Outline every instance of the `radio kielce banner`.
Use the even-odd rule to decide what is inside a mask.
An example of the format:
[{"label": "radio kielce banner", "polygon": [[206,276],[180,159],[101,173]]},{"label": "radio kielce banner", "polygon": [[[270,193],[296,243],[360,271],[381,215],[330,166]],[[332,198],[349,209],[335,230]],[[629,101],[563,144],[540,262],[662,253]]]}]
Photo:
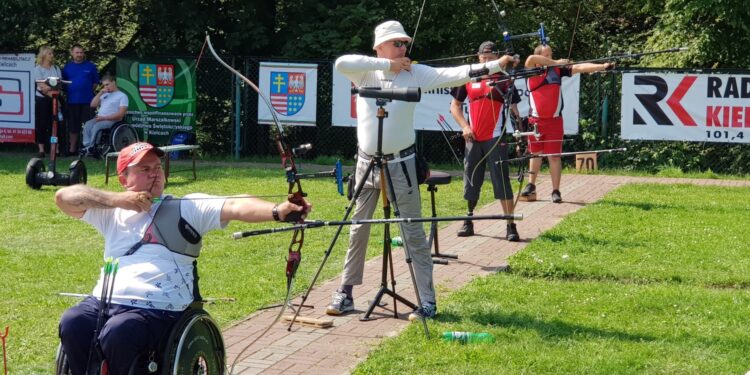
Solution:
[{"label": "radio kielce banner", "polygon": [[[421,101],[416,105],[414,123],[414,129],[421,130],[442,131],[438,123],[442,117],[449,125],[449,130],[460,131],[460,127],[455,121],[450,112],[450,105],[453,98],[450,94],[451,88],[441,88],[422,92]],[[351,94],[352,82],[342,74],[334,69],[333,77],[332,124],[336,126],[356,126],[356,96]],[[578,130],[579,100],[579,93],[580,79],[577,74],[572,77],[563,77],[563,94],[564,106],[563,113],[565,134],[577,134]],[[518,105],[519,112],[523,117],[528,116],[529,110],[528,92],[526,88],[526,79],[515,81],[516,89],[521,97],[521,101]],[[464,106],[464,116],[468,119],[468,108]],[[509,122],[508,132],[514,130]]]},{"label": "radio kielce banner", "polygon": [[34,129],[35,117],[35,84],[32,72],[35,65],[35,54],[0,54],[0,142],[35,143],[35,133]]},{"label": "radio kielce banner", "polygon": [[184,139],[184,133],[194,134],[196,110],[196,91],[195,60],[189,59],[159,58],[138,60],[117,57],[117,80],[118,88],[128,96],[129,102],[128,112],[126,121],[140,130],[141,139],[157,145],[165,145],[170,144],[173,137]]},{"label": "radio kielce banner", "polygon": [[261,62],[259,70],[259,88],[270,101],[273,109],[269,108],[260,96],[258,100],[258,124],[274,124],[274,119],[271,110],[273,110],[281,123],[293,125],[316,125],[317,95],[317,64],[280,63],[270,62]]},{"label": "radio kielce banner", "polygon": [[664,140],[739,143],[750,143],[750,75],[670,73],[644,73],[623,73],[622,94],[621,135],[623,139],[644,140]]}]

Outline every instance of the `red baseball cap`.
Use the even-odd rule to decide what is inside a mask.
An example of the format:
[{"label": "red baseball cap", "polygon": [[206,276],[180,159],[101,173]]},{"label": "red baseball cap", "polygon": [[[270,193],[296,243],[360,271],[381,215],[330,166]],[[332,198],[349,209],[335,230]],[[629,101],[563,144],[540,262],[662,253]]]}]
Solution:
[{"label": "red baseball cap", "polygon": [[165,156],[165,152],[149,143],[143,142],[139,142],[127,146],[120,151],[117,161],[117,170],[118,174],[122,174],[127,168],[138,164],[145,155],[150,151],[154,152],[159,157]]}]

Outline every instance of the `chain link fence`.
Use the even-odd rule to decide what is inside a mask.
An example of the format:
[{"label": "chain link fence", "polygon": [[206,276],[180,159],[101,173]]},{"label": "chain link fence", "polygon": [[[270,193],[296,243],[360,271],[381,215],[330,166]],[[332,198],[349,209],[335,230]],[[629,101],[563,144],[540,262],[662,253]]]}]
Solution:
[{"label": "chain link fence", "polygon": [[[663,141],[629,141],[620,139],[621,69],[619,72],[581,75],[579,134],[570,137],[564,144],[564,151],[579,151],[627,147],[627,152],[600,155],[599,166],[606,167],[649,171],[654,172],[664,168],[676,168],[685,171],[710,171],[742,175],[750,173],[750,146],[739,144]],[[197,137],[206,153],[228,155],[233,153],[235,121],[240,123],[239,156],[270,156],[278,154],[272,141],[274,131],[270,126],[257,124],[258,104],[257,93],[236,79],[210,56],[204,56],[198,68],[198,87],[199,93]],[[317,126],[284,126],[291,144],[313,143],[314,149],[305,157],[330,156],[351,159],[356,150],[356,128],[331,125],[333,61],[327,60],[281,60],[277,58],[245,57],[247,58],[226,58],[233,66],[237,67],[254,82],[258,82],[260,61],[318,64]],[[464,146],[462,138],[435,131],[417,131],[417,145],[430,163],[456,164],[452,150],[462,158]],[[722,72],[721,73],[748,74],[748,72]],[[686,72],[677,69],[668,72]],[[714,71],[701,71],[701,73],[714,73]]]},{"label": "chain link fence", "polygon": [[[685,72],[709,74],[750,74],[748,71],[706,70],[697,71],[677,70],[630,69],[626,68],[613,73],[583,74],[581,78],[579,110],[579,134],[569,137],[563,146],[564,151],[579,151],[627,147],[627,152],[600,155],[598,166],[655,172],[664,168],[674,168],[686,171],[709,171],[741,175],[750,174],[750,147],[746,144],[663,141],[629,141],[620,139],[621,72]],[[257,123],[258,109],[258,94],[237,78],[210,55],[203,54],[196,71],[198,100],[196,126],[196,140],[207,155],[233,155],[241,157],[274,156],[278,155],[273,138],[276,130],[271,126]],[[333,60],[304,60],[257,57],[243,57],[225,56],[224,60],[239,70],[254,82],[258,82],[260,63],[266,61],[317,64],[318,81],[317,92],[317,126],[285,126],[284,130],[292,145],[311,143],[315,146],[305,157],[329,156],[351,160],[356,151],[356,127],[332,126],[332,86]],[[429,162],[456,165],[454,153],[462,159],[464,147],[463,138],[436,131],[417,131],[417,145]],[[105,52],[90,52],[91,60],[110,61],[103,70],[113,72],[114,66],[112,56]]]}]

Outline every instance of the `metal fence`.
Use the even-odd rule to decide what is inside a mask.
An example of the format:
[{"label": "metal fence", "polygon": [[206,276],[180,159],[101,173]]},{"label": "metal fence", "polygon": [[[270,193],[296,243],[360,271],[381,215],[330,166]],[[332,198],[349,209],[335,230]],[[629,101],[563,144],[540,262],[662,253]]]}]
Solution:
[{"label": "metal fence", "polygon": [[[599,166],[654,171],[664,168],[676,168],[687,171],[712,171],[720,173],[750,174],[750,146],[734,144],[662,141],[626,141],[620,139],[621,74],[585,74],[581,78],[579,133],[564,143],[564,151],[578,151],[620,147],[628,147],[628,152],[603,155],[599,161]],[[257,94],[250,88],[245,86],[210,56],[204,56],[198,67],[198,92],[197,139],[208,154],[235,155],[234,140],[239,138],[238,156],[259,156],[276,155],[269,126],[257,124]],[[318,65],[317,126],[286,126],[285,130],[292,144],[312,143],[315,147],[306,157],[327,156],[351,158],[356,150],[356,128],[331,126],[332,76],[333,62],[329,60],[285,60],[255,57],[237,58],[230,57],[225,59],[254,82],[258,82],[260,61],[286,61],[292,63],[314,63]],[[427,160],[434,163],[455,164],[455,159],[441,131],[417,131],[417,143]],[[459,137],[448,143],[462,156],[463,142]],[[235,135],[235,121],[240,123],[240,133]]]}]

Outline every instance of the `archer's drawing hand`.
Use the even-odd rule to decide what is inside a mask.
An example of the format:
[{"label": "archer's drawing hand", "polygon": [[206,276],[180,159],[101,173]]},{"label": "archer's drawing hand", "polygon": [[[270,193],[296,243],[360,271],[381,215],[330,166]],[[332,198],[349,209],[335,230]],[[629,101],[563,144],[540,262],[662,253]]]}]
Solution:
[{"label": "archer's drawing hand", "polygon": [[391,59],[390,70],[390,71],[394,73],[398,73],[403,70],[410,71],[411,69],[411,60],[407,57],[400,57],[402,58],[397,58]]},{"label": "archer's drawing hand", "polygon": [[152,202],[152,197],[151,193],[147,191],[138,192],[132,191],[126,191],[118,194],[118,202],[117,207],[138,212],[150,211]]}]

